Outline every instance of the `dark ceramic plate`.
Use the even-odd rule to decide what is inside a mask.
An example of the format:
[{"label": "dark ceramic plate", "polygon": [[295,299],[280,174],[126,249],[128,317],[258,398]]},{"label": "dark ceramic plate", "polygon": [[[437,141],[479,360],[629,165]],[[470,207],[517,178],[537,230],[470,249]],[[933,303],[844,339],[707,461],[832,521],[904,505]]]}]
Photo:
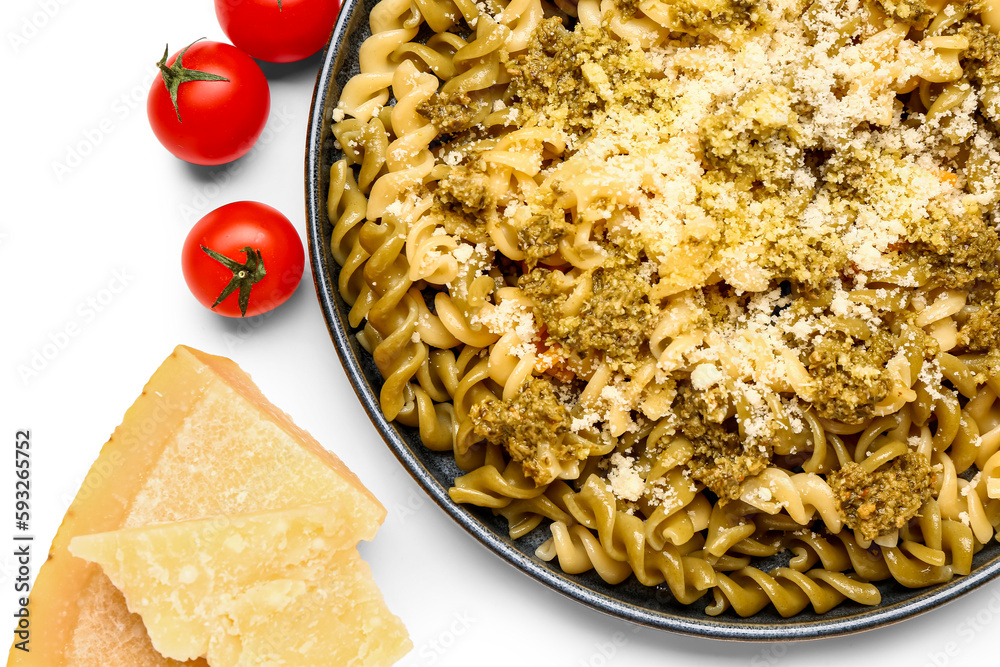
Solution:
[{"label": "dark ceramic plate", "polygon": [[[580,576],[565,575],[555,566],[534,557],[536,547],[547,538],[544,527],[515,542],[508,537],[505,520],[479,508],[456,505],[446,491],[460,472],[450,455],[424,449],[415,430],[388,422],[379,409],[378,396],[382,381],[370,355],[360,347],[347,322],[347,308],[336,287],[339,268],[328,252],[332,228],[325,207],[330,165],[340,157],[330,133],[331,112],[346,81],[358,71],[358,48],[370,33],[367,18],[377,0],[347,0],[328,47],[313,97],[306,156],[306,186],[309,248],[316,289],[329,331],[353,386],[378,431],[410,474],[451,517],[493,552],[538,581],[597,610],[647,626],[711,638],[745,640],[789,640],[841,635],[891,624],[936,607],[974,589],[1000,573],[1000,544],[995,539],[975,557],[973,574],[927,589],[910,590],[894,583],[879,584],[884,602],[875,608],[846,603],[821,616],[808,609],[790,619],[783,619],[770,607],[746,620],[729,611],[715,618],[704,615],[705,599],[685,607],[631,580],[616,586],[608,585],[593,573]],[[765,570],[778,563],[760,563]]]}]

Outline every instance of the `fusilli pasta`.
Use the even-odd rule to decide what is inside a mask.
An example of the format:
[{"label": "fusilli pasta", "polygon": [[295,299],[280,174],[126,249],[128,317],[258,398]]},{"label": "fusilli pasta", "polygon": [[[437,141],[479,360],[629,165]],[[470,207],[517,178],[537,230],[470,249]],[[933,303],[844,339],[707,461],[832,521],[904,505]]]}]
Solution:
[{"label": "fusilli pasta", "polygon": [[[769,604],[785,617],[809,607],[821,614],[843,602],[878,605],[883,579],[921,588],[971,572],[973,557],[1000,528],[1000,274],[997,267],[1000,184],[1000,3],[901,0],[382,0],[370,14],[371,34],[359,51],[360,72],[342,89],[331,129],[343,158],[331,168],[328,208],[341,294],[351,307],[349,321],[385,379],[379,400],[386,417],[417,428],[426,447],[452,453],[463,472],[449,493],[454,501],[491,509],[506,519],[515,540],[537,529],[551,532],[536,554],[572,574],[592,571],[612,585],[633,577],[644,585],[665,587],[682,605],[704,599],[707,613],[753,615]],[[782,565],[765,572],[755,564],[778,558]]]}]

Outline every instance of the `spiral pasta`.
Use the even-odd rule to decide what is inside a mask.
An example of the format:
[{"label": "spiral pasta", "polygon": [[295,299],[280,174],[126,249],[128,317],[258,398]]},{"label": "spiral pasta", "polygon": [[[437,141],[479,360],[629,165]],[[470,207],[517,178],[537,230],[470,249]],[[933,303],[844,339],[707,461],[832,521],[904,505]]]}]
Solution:
[{"label": "spiral pasta", "polygon": [[452,452],[461,471],[449,493],[454,501],[490,509],[506,519],[514,540],[540,529],[550,535],[535,554],[573,575],[591,571],[611,585],[633,578],[687,605],[702,600],[707,613],[751,615],[770,605],[784,616],[882,600],[876,582],[892,579],[907,587],[930,586],[971,572],[975,556],[1000,528],[1000,276],[997,267],[1000,188],[1000,44],[995,3],[839,0],[382,0],[370,14],[371,31],[333,115],[332,133],[343,158],[332,166],[328,203],[332,252],[352,325],[385,379],[379,399],[387,417],[417,428],[427,448]]}]

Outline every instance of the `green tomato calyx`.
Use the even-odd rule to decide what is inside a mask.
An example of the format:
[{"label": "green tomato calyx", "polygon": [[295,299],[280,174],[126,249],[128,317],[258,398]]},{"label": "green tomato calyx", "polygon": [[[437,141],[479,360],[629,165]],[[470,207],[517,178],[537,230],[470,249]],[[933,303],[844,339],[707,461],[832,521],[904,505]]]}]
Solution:
[{"label": "green tomato calyx", "polygon": [[221,303],[235,291],[239,288],[238,302],[242,316],[246,316],[251,291],[254,285],[259,282],[265,277],[266,273],[260,250],[249,247],[243,247],[240,251],[246,254],[246,262],[242,264],[230,258],[204,246],[200,246],[205,253],[233,272],[233,277],[220,294],[212,306],[212,310]]},{"label": "green tomato calyx", "polygon": [[166,64],[169,54],[169,44],[165,48],[164,55],[157,65],[161,72],[161,77],[168,91],[179,122],[182,122],[177,100],[178,90],[181,84],[194,81],[231,81],[227,78],[216,74],[197,70],[188,69],[183,66],[182,59],[185,54],[199,39],[185,47],[178,55],[174,64],[170,66]]}]

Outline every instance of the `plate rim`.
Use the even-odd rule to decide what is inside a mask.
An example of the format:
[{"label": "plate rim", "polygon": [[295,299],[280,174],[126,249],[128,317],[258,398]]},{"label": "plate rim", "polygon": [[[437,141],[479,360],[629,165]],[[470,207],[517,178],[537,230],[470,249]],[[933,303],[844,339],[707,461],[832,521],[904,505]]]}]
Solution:
[{"label": "plate rim", "polygon": [[711,617],[696,621],[653,612],[610,597],[569,579],[561,572],[545,567],[496,537],[467,509],[451,500],[446,489],[432,475],[381,411],[376,393],[365,377],[349,340],[348,329],[341,317],[338,302],[341,297],[329,270],[333,261],[328,249],[329,238],[323,227],[330,224],[325,215],[325,194],[322,190],[323,146],[327,133],[331,86],[346,57],[348,39],[364,16],[362,0],[344,0],[340,15],[324,51],[310,106],[305,159],[305,185],[307,241],[314,285],[327,328],[351,385],[380,436],[410,475],[445,512],[483,546],[520,571],[561,594],[605,614],[648,627],[702,638],[754,642],[802,640],[836,637],[887,626],[925,613],[972,591],[1000,575],[1000,555],[966,575],[926,589],[901,603],[862,609],[856,614],[834,619],[819,618],[776,625],[752,622],[753,616],[720,624]]}]

